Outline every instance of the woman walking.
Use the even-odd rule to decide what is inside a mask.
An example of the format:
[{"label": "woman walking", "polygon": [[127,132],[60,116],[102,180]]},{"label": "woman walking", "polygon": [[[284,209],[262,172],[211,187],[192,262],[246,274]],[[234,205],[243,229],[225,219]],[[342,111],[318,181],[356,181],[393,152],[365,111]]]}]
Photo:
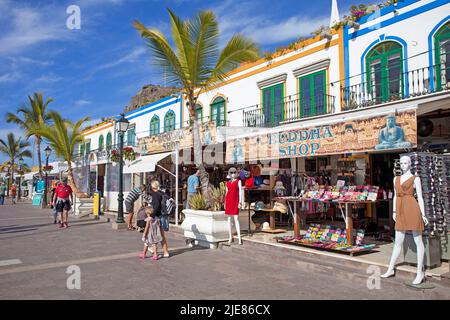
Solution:
[{"label": "woman walking", "polygon": [[155,180],[151,182],[151,188],[150,195],[152,200],[151,201],[153,212],[154,217],[158,220],[158,223],[161,234],[162,239],[161,243],[163,248],[164,256],[165,258],[169,257],[169,254],[167,241],[165,233],[159,222],[160,219],[162,214],[162,205],[166,205],[163,201],[163,194],[160,190],[160,185],[159,181]]}]

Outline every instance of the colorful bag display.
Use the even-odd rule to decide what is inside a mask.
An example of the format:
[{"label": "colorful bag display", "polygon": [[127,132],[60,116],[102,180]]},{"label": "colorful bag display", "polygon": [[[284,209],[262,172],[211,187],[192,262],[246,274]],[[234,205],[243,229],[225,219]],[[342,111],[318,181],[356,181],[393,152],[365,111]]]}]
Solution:
[{"label": "colorful bag display", "polygon": [[253,188],[255,186],[254,182],[254,178],[252,177],[251,177],[245,180],[245,188]]},{"label": "colorful bag display", "polygon": [[253,176],[254,181],[254,185],[257,186],[259,186],[263,184],[263,180],[262,176]]}]

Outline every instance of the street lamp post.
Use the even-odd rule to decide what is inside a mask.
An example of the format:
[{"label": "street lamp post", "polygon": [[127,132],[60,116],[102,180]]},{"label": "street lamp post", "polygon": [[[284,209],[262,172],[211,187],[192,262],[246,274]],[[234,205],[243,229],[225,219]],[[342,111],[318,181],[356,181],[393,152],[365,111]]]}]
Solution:
[{"label": "street lamp post", "polygon": [[121,117],[117,122],[119,138],[119,149],[120,147],[119,156],[119,184],[118,207],[118,213],[116,221],[117,224],[124,224],[123,209],[123,204],[124,200],[123,195],[123,153],[124,135],[128,128],[129,122],[125,117],[125,116],[122,112]]},{"label": "street lamp post", "polygon": [[48,203],[47,198],[47,193],[48,175],[48,161],[52,150],[51,149],[48,145],[44,150],[46,158],[46,163],[45,178],[44,197],[43,202],[43,206],[46,207],[47,207]]},{"label": "street lamp post", "polygon": [[9,163],[7,164],[9,177],[7,181],[8,181],[8,186],[7,195],[10,196],[10,190],[12,183],[12,175],[11,170],[12,172],[12,166],[11,162],[7,162]]},{"label": "street lamp post", "polygon": [[18,195],[18,200],[22,199],[21,198],[21,181],[22,169],[24,162],[24,160],[22,156],[21,156],[18,161],[19,167],[19,178]]}]

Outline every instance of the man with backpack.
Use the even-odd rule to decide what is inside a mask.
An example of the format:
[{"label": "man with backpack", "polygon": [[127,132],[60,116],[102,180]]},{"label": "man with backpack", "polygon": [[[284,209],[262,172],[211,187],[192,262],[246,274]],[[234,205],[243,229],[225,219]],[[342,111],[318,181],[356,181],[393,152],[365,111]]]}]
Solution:
[{"label": "man with backpack", "polygon": [[130,192],[125,200],[125,207],[126,211],[128,214],[128,230],[134,230],[137,228],[134,228],[132,223],[133,219],[134,211],[134,203],[139,199],[141,195],[143,195],[146,189],[146,184],[145,186],[144,184],[139,187],[132,190]]}]

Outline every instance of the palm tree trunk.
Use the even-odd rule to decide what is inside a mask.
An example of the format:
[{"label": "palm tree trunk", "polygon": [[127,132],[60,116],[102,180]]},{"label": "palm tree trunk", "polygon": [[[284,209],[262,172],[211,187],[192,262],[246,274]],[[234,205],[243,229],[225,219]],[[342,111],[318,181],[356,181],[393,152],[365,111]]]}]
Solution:
[{"label": "palm tree trunk", "polygon": [[209,176],[203,164],[202,149],[202,145],[200,137],[200,128],[201,122],[197,121],[195,101],[194,97],[191,93],[189,96],[189,111],[191,123],[193,124],[193,140],[194,158],[194,162],[197,167],[200,171],[200,180],[202,193],[208,205],[210,203],[209,198],[210,200],[209,193]]},{"label": "palm tree trunk", "polygon": [[40,149],[41,142],[41,138],[38,136],[36,136],[37,154],[38,158],[39,176],[41,180],[43,176],[42,173],[42,169],[41,152],[41,147]]},{"label": "palm tree trunk", "polygon": [[73,169],[71,163],[71,161],[67,161],[68,163],[68,183],[71,187],[74,193],[80,193],[80,192],[76,185],[74,178]]}]

